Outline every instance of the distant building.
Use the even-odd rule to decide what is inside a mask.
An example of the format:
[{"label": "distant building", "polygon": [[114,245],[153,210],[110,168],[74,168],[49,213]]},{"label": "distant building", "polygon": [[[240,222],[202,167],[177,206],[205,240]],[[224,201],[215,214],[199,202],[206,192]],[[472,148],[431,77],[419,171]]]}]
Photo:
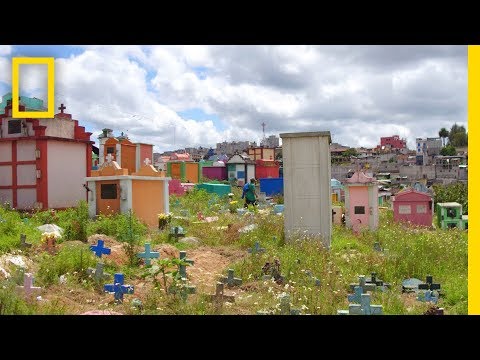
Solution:
[{"label": "distant building", "polygon": [[406,148],[406,140],[404,139],[399,139],[401,138],[397,135],[393,135],[395,136],[387,137],[381,137],[380,140],[380,146],[382,147],[386,147],[390,146],[391,149],[402,149]]},{"label": "distant building", "polygon": [[272,148],[276,148],[280,146],[279,143],[280,138],[279,137],[274,135],[270,135],[270,136],[262,140],[261,141],[260,145],[266,147]]},{"label": "distant building", "polygon": [[438,179],[453,179],[458,180],[460,176],[460,165],[465,163],[465,156],[442,156],[440,155],[435,157],[435,177]]},{"label": "distant building", "polygon": [[427,140],[425,139],[420,138],[416,138],[416,165],[427,165],[428,163],[427,144]]},{"label": "distant building", "polygon": [[229,142],[224,141],[224,142],[216,144],[216,153],[219,154],[225,154],[229,156],[231,156],[237,152],[240,153],[247,150],[248,148],[252,146],[256,146],[256,142],[245,141],[235,142],[237,141]]}]

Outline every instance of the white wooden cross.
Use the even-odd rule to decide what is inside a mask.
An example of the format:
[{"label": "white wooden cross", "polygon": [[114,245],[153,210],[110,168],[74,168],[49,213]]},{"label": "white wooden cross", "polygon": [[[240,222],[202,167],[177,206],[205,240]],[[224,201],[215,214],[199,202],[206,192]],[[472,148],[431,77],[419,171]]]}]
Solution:
[{"label": "white wooden cross", "polygon": [[145,158],[144,162],[146,166],[150,165],[151,161],[149,158]]},{"label": "white wooden cross", "polygon": [[110,153],[106,156],[106,160],[109,164],[113,159],[113,157],[111,153]]}]

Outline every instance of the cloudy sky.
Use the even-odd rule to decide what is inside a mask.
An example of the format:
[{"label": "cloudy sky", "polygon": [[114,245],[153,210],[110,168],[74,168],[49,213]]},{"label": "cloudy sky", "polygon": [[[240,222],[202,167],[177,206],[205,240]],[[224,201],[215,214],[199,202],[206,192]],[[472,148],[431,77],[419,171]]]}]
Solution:
[{"label": "cloudy sky", "polygon": [[[467,126],[467,46],[234,46],[0,46],[0,96],[11,91],[11,58],[19,56],[38,56],[55,57],[55,107],[64,102],[68,112],[97,137],[104,127],[112,128],[117,136],[123,131],[135,142],[153,143],[156,151],[173,150],[187,146],[212,146],[221,141],[259,141],[262,136],[262,121],[266,124],[266,135],[305,131],[330,131],[334,142],[350,146],[376,146],[381,136],[399,135],[407,139],[409,148],[414,148],[415,137],[436,137],[441,126],[449,129],[454,122]],[[45,98],[46,71],[41,71],[42,66],[21,66],[20,86],[22,95]]]}]

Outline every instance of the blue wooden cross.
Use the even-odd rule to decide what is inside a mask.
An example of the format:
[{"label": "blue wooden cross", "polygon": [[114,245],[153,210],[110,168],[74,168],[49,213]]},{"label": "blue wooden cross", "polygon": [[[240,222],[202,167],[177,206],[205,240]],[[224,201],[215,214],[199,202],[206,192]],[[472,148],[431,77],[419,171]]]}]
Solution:
[{"label": "blue wooden cross", "polygon": [[[189,259],[187,259],[187,256],[186,251],[180,251],[179,258],[184,261],[190,264],[190,265],[194,265],[194,261]],[[187,278],[186,269],[186,265],[179,265],[179,273],[181,278]]]},{"label": "blue wooden cross", "polygon": [[349,302],[356,303],[361,303],[361,295],[363,294],[363,290],[361,286],[355,286],[354,290],[354,294],[348,294],[347,298]]},{"label": "blue wooden cross", "polygon": [[221,283],[225,284],[229,287],[237,286],[242,284],[242,280],[243,279],[234,277],[234,270],[232,269],[228,269],[228,275],[226,276],[222,276],[220,280]]},{"label": "blue wooden cross", "polygon": [[145,251],[142,253],[138,253],[137,256],[144,259],[146,267],[151,265],[151,259],[154,258],[159,258],[159,252],[151,252],[151,244],[149,243],[145,243]]},{"label": "blue wooden cross", "polygon": [[97,243],[97,245],[91,245],[90,248],[95,254],[96,256],[101,258],[103,254],[108,255],[111,253],[111,249],[109,248],[104,247],[104,241],[100,239],[99,239]]},{"label": "blue wooden cross", "polygon": [[123,302],[123,295],[126,294],[133,294],[134,292],[134,286],[132,285],[124,285],[124,274],[120,273],[115,273],[114,278],[113,284],[108,284],[104,285],[104,291],[111,293],[114,293],[114,297],[116,301],[121,302]]},{"label": "blue wooden cross", "polygon": [[380,305],[370,305],[371,298],[371,294],[361,294],[361,304],[349,304],[349,310],[338,310],[337,313],[339,315],[383,315],[383,307]]},{"label": "blue wooden cross", "polygon": [[419,301],[426,302],[430,302],[436,304],[438,301],[439,297],[437,291],[427,290],[423,293],[419,293],[418,297],[417,295],[417,300]]},{"label": "blue wooden cross", "polygon": [[265,250],[265,248],[261,248],[259,242],[255,242],[254,246],[253,247],[248,249],[248,252],[252,254],[255,254],[266,251]]}]

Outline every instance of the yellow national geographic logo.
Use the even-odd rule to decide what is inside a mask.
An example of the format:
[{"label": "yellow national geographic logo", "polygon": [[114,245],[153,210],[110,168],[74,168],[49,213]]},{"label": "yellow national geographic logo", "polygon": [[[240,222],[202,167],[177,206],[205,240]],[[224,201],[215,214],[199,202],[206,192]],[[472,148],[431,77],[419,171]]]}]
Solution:
[{"label": "yellow national geographic logo", "polygon": [[[54,118],[54,57],[14,57],[12,60],[12,118]],[[47,111],[40,112],[34,111],[19,111],[19,65],[36,65],[38,64],[43,65],[47,65],[48,76],[47,87],[48,104]]]}]

